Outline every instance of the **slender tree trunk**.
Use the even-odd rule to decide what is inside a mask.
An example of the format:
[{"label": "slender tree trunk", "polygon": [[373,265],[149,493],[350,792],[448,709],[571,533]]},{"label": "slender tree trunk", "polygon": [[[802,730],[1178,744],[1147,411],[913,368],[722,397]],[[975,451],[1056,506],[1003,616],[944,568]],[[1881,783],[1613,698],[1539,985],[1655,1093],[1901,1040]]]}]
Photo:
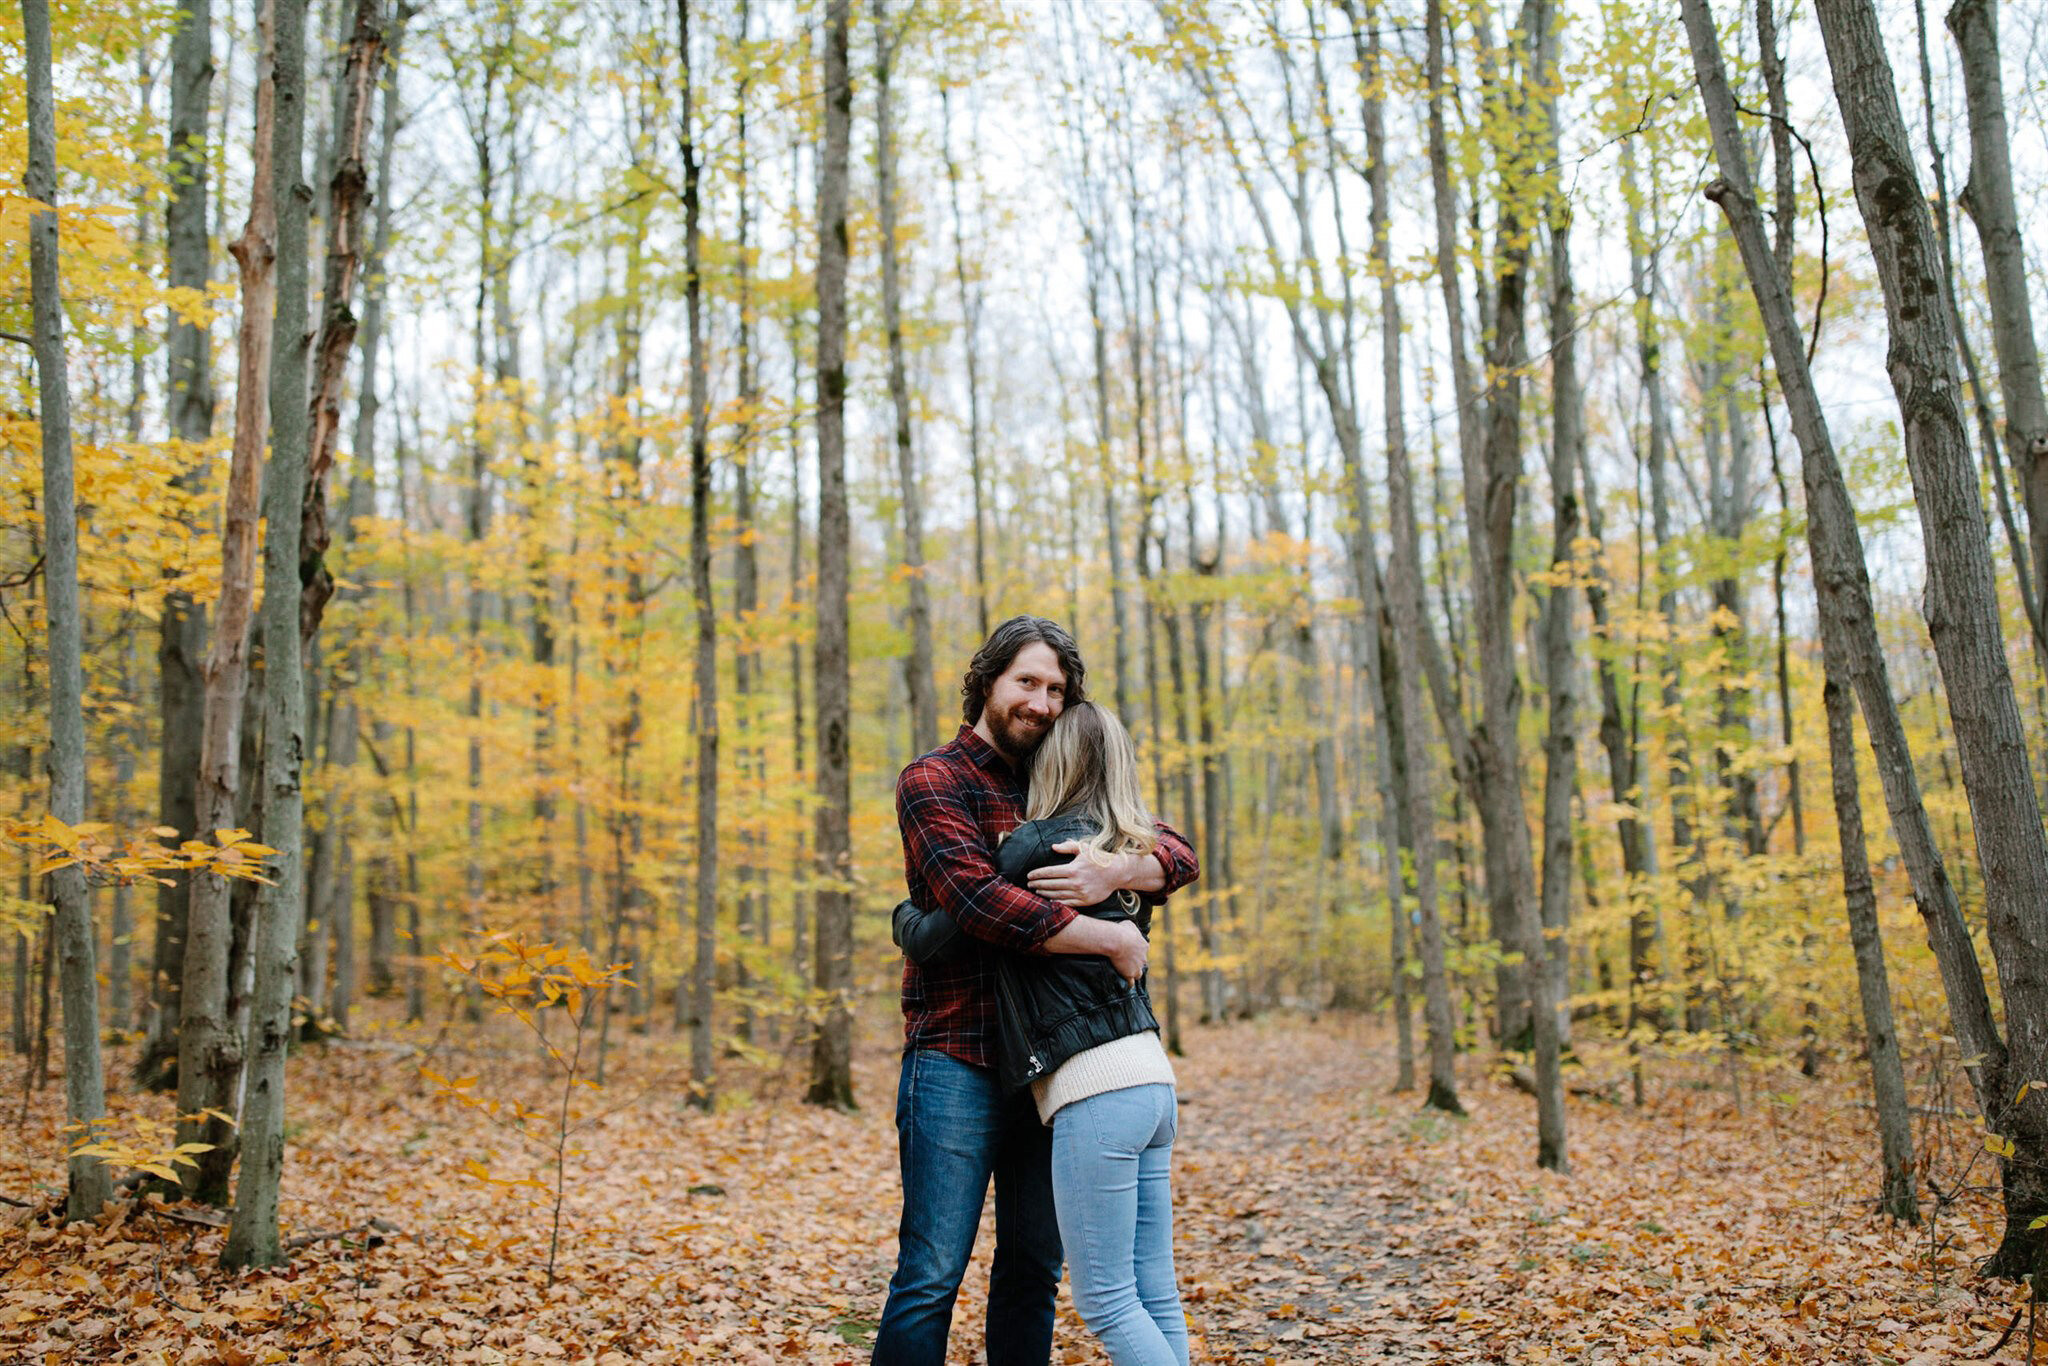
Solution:
[{"label": "slender tree trunk", "polygon": [[[1769,124],[1774,177],[1772,253],[1781,277],[1791,280],[1797,206],[1796,179],[1784,66],[1772,0],[1755,0],[1760,60],[1772,116]],[[1776,430],[1770,416],[1769,394],[1759,367],[1759,385],[1770,452],[1772,478],[1779,494],[1781,525],[1778,550],[1773,558],[1773,596],[1777,632],[1775,660],[1782,735],[1788,750],[1794,747],[1792,702],[1789,663],[1789,635],[1785,601],[1786,542],[1790,540],[1789,501],[1780,462]],[[1786,764],[1787,798],[1796,855],[1805,853],[1805,836],[1801,767],[1795,749]]]},{"label": "slender tree trunk", "polygon": [[1845,903],[1857,973],[1880,1139],[1883,1174],[1880,1207],[1896,1219],[1918,1223],[1910,1111],[1881,938],[1876,899],[1865,846],[1848,684],[1830,676],[1823,686]]},{"label": "slender tree trunk", "polygon": [[1128,613],[1122,528],[1117,499],[1117,478],[1111,455],[1111,441],[1107,323],[1101,301],[1102,249],[1090,235],[1087,244],[1087,293],[1093,343],[1096,426],[1097,472],[1101,488],[1104,530],[1110,568],[1110,590],[1112,610],[1115,708],[1120,719],[1130,718],[1129,682],[1131,675],[1128,640]]},{"label": "slender tree trunk", "polygon": [[[351,505],[366,510],[373,504],[376,473],[379,402],[378,388],[387,283],[384,272],[392,235],[391,210],[392,161],[402,114],[398,94],[399,56],[410,7],[401,3],[394,13],[385,52],[372,231],[364,257],[365,299],[360,344],[362,358],[359,399],[352,448]],[[398,873],[394,853],[381,851],[374,856],[366,878],[370,924],[365,992],[373,996],[390,995],[395,989],[396,926]],[[395,831],[403,829],[403,816],[386,774],[391,823]]]},{"label": "slender tree trunk", "polygon": [[960,192],[960,170],[952,150],[949,86],[940,85],[942,141],[950,201],[955,250],[955,273],[962,319],[962,337],[968,404],[968,447],[974,523],[974,567],[979,635],[985,640],[991,629],[986,543],[985,478],[981,437],[982,430],[978,338],[981,309],[979,289],[970,290]]},{"label": "slender tree trunk", "polygon": [[[78,540],[63,315],[59,279],[55,106],[52,84],[52,41],[48,0],[24,0],[29,148],[24,186],[30,199],[51,207],[30,219],[30,275],[43,473],[44,567],[50,686],[50,745],[47,752],[51,816],[73,828],[86,819],[86,758],[83,713],[82,624],[78,572]],[[106,1112],[99,1038],[95,947],[85,870],[75,863],[48,874],[54,905],[53,937],[61,965],[65,1055],[66,1109],[68,1122],[88,1137]],[[111,1177],[101,1159],[77,1156],[68,1160],[67,1220],[92,1219],[112,1196]]]},{"label": "slender tree trunk", "polygon": [[325,481],[338,447],[342,388],[358,325],[351,307],[362,258],[361,228],[369,182],[363,156],[374,105],[370,93],[383,68],[383,7],[375,0],[357,0],[338,95],[333,164],[327,190],[325,232],[327,239],[321,291],[321,320],[312,357],[313,373],[308,423],[309,439],[300,549],[302,587],[299,626],[302,642],[310,643],[334,590],[334,579],[324,557],[330,543]]},{"label": "slender tree trunk", "polygon": [[[1568,1166],[1556,1006],[1549,976],[1539,969],[1547,960],[1539,907],[1530,901],[1536,874],[1521,797],[1521,761],[1517,727],[1520,691],[1515,669],[1512,614],[1512,563],[1516,497],[1521,475],[1521,370],[1526,361],[1525,307],[1529,247],[1515,190],[1511,186],[1502,197],[1497,225],[1497,297],[1488,366],[1487,423],[1481,461],[1465,469],[1467,524],[1473,562],[1475,632],[1479,656],[1483,722],[1473,741],[1484,793],[1501,838],[1503,879],[1489,884],[1496,934],[1521,949],[1525,970],[1507,981],[1507,990],[1526,990],[1533,1033],[1538,1110],[1538,1165],[1560,1171]],[[1520,29],[1531,58],[1551,40],[1552,10],[1546,0],[1527,0]],[[1522,77],[1502,95],[1524,126],[1517,139],[1528,138],[1526,104],[1542,76],[1526,58]],[[1517,1017],[1503,1000],[1503,1027]]]},{"label": "slender tree trunk", "polygon": [[276,1265],[282,1258],[277,1221],[278,1188],[283,1164],[285,1063],[298,970],[297,949],[305,895],[301,769],[305,744],[299,625],[300,518],[307,475],[307,213],[312,194],[303,181],[305,0],[274,0],[273,189],[277,205],[277,339],[270,372],[271,464],[265,480],[264,635],[264,822],[266,841],[276,849],[276,881],[258,895],[254,948],[256,969],[247,1085],[242,1113],[241,1170],[223,1264],[231,1267]]},{"label": "slender tree trunk", "polygon": [[1947,24],[1957,44],[1969,113],[1971,158],[1968,180],[1958,199],[1976,229],[1984,261],[2009,460],[2023,476],[2034,571],[2037,575],[2036,602],[2048,599],[2048,400],[2044,400],[2040,362],[2032,320],[2025,246],[2014,197],[1998,29],[1997,0],[1957,0],[1948,13]]},{"label": "slender tree trunk", "polygon": [[913,757],[938,747],[937,695],[934,681],[931,611],[925,561],[923,496],[912,439],[911,407],[904,355],[895,127],[891,82],[897,46],[902,40],[902,28],[891,34],[887,0],[872,0],[872,15],[876,44],[877,194],[879,203],[883,320],[888,352],[888,382],[894,414],[895,459],[903,521],[903,567],[906,583],[906,619],[910,635],[910,653],[901,661],[907,686],[911,729],[909,739]]},{"label": "slender tree trunk", "polygon": [[[791,965],[799,981],[805,978],[812,964],[807,937],[815,908],[814,897],[807,895],[807,885],[815,875],[815,862],[808,856],[806,831],[800,821],[794,832],[791,886]],[[789,441],[791,472],[789,579],[789,602],[793,617],[799,613],[798,603],[805,598],[804,549],[803,447],[791,423]],[[791,703],[792,790],[802,791],[806,774],[805,689],[802,640],[793,632],[789,648],[789,672]],[[792,359],[792,392],[801,392],[803,363],[795,322],[791,323],[789,336]]]},{"label": "slender tree trunk", "polygon": [[[1637,352],[1649,415],[1645,458],[1655,550],[1654,576],[1658,613],[1668,634],[1675,630],[1678,602],[1667,476],[1670,423],[1661,363],[1662,341],[1656,315],[1660,245],[1643,231],[1636,208],[1636,165],[1633,142],[1623,142],[1623,173],[1630,205],[1631,283],[1635,312]],[[1679,859],[1690,864],[1696,857],[1691,815],[1692,764],[1681,712],[1681,680],[1676,645],[1667,639],[1662,650],[1660,702],[1670,721],[1666,747],[1666,771],[1672,848]],[[1653,1028],[1665,1028],[1666,1013],[1660,1006],[1650,1014]],[[1645,834],[1649,849],[1654,853],[1654,839]],[[1649,985],[1638,983],[1639,995]]]},{"label": "slender tree trunk", "polygon": [[[1450,341],[1451,367],[1461,465],[1477,475],[1487,457],[1483,422],[1489,402],[1480,393],[1468,346],[1463,291],[1459,277],[1459,230],[1444,103],[1456,95],[1447,82],[1444,55],[1449,36],[1443,4],[1436,0],[1425,7],[1425,79],[1428,87],[1427,142],[1432,181],[1438,276]],[[1454,771],[1480,814],[1488,896],[1510,896],[1510,832],[1499,823],[1504,804],[1488,796],[1489,767],[1482,765],[1475,736],[1467,732],[1456,685],[1435,650],[1424,655],[1438,720],[1452,751]],[[1519,966],[1503,966],[1496,972],[1504,1035],[1526,1015],[1506,1019],[1510,1011],[1519,1012],[1527,994]],[[1476,574],[1484,540],[1474,537],[1472,548]],[[1482,335],[1494,333],[1491,318],[1482,317]],[[1495,936],[1504,934],[1496,912]],[[1511,506],[1512,484],[1505,490]],[[1526,827],[1520,844],[1527,845]],[[1459,663],[1454,647],[1452,664]]]},{"label": "slender tree trunk", "polygon": [[[238,264],[242,296],[233,445],[224,508],[221,587],[206,665],[195,816],[203,832],[235,827],[242,792],[241,757],[251,645],[249,627],[254,608],[259,506],[268,418],[268,387],[276,295],[275,254],[276,219],[272,178],[272,48],[267,7],[260,53],[251,206],[241,237],[230,249]],[[233,890],[227,878],[198,873],[190,881],[177,1045],[179,1141],[212,1144],[183,1175],[187,1197],[224,1208],[238,1142],[232,1122],[243,1063],[243,1042],[234,1021],[232,980]]]},{"label": "slender tree trunk", "polygon": [[[1577,784],[1576,671],[1570,578],[1574,573],[1580,514],[1575,481],[1583,456],[1583,397],[1578,365],[1578,320],[1571,254],[1572,209],[1554,170],[1546,179],[1545,214],[1550,246],[1548,317],[1551,358],[1551,432],[1549,468],[1553,525],[1551,568],[1554,577],[1543,597],[1541,628],[1547,701],[1540,916],[1561,1049],[1570,1047],[1569,931],[1573,834],[1571,803]],[[1560,15],[1538,42],[1538,79],[1547,93],[1557,90]],[[1555,93],[1539,96],[1550,166],[1562,165]]]},{"label": "slender tree trunk", "polygon": [[[1374,700],[1381,720],[1377,763],[1383,802],[1382,837],[1389,893],[1389,961],[1397,1039],[1397,1093],[1412,1090],[1416,1082],[1407,965],[1411,892],[1426,941],[1422,964],[1431,1071],[1430,1106],[1456,1111],[1453,1026],[1442,929],[1436,891],[1434,809],[1426,762],[1418,768],[1413,759],[1426,742],[1416,665],[1422,622],[1411,477],[1407,460],[1399,293],[1391,265],[1391,215],[1384,122],[1384,70],[1380,31],[1375,23],[1366,30],[1353,0],[1345,5],[1364,82],[1363,115],[1370,197],[1371,269],[1379,288],[1383,433],[1388,462],[1392,547],[1387,584],[1368,583],[1369,527],[1353,532],[1352,561],[1366,607],[1361,625]],[[1347,453],[1347,475],[1361,523],[1368,505],[1362,461]]]},{"label": "slender tree trunk", "polygon": [[819,180],[819,232],[817,373],[820,506],[815,681],[817,704],[818,807],[816,814],[817,873],[814,988],[826,995],[825,1013],[814,1039],[808,1101],[847,1108],[853,1104],[851,1069],[852,911],[850,830],[848,588],[850,546],[844,444],[847,229],[847,197],[852,89],[848,67],[850,0],[827,0],[824,61],[825,142]]},{"label": "slender tree trunk", "polygon": [[[1629,904],[1627,1011],[1625,1019],[1634,1103],[1640,1107],[1644,1101],[1640,1043],[1636,1031],[1653,1017],[1642,998],[1655,973],[1656,923],[1640,881],[1650,873],[1650,827],[1640,814],[1637,685],[1632,676],[1625,710],[1615,662],[1608,605],[1608,582],[1604,569],[1597,568],[1585,585],[1596,648],[1595,667],[1601,701],[1599,737],[1608,761],[1612,800],[1632,813],[1617,817],[1616,826]],[[1590,537],[1605,548],[1599,500],[1584,442],[1578,448],[1583,505]]]},{"label": "slender tree trunk", "polygon": [[[746,997],[753,985],[745,941],[756,934],[763,949],[771,942],[768,904],[759,887],[765,833],[761,824],[766,759],[757,735],[756,695],[763,664],[754,638],[759,602],[759,580],[753,464],[754,412],[759,399],[755,371],[751,260],[751,191],[748,132],[751,69],[741,62],[736,82],[738,238],[737,275],[737,384],[740,415],[732,446],[737,543],[734,552],[734,612],[738,629],[735,650],[736,729],[745,808],[740,825],[739,907],[735,981],[743,998],[736,1027],[739,1037],[751,1043],[755,1036],[755,1008]],[[739,0],[739,36],[743,48],[750,38],[749,0]]]},{"label": "slender tree trunk", "polygon": [[687,994],[691,1059],[691,1103],[707,1110],[714,1101],[712,1018],[716,963],[720,727],[718,713],[717,616],[712,584],[709,536],[711,477],[708,438],[708,358],[704,330],[701,261],[700,162],[693,123],[694,75],[690,45],[691,0],[677,0],[678,36],[683,78],[680,137],[684,176],[686,294],[690,353],[691,569],[697,626],[695,665],[697,755],[694,913],[694,961]]},{"label": "slender tree trunk", "polygon": [[[179,6],[177,27],[173,35],[166,250],[172,288],[203,291],[209,283],[210,257],[207,229],[208,158],[206,140],[212,74],[211,0],[188,0]],[[167,590],[159,622],[159,823],[190,839],[201,831],[194,799],[203,727],[200,667],[206,639],[204,614],[188,592]],[[150,991],[152,1006],[149,1035],[137,1063],[136,1077],[154,1090],[176,1085],[169,1065],[177,1056],[190,888],[188,874],[174,873],[158,888]],[[173,311],[168,329],[166,398],[172,436],[191,450],[211,437],[214,402],[208,330]],[[192,489],[203,479],[203,463],[191,454],[189,471],[177,483]]]}]

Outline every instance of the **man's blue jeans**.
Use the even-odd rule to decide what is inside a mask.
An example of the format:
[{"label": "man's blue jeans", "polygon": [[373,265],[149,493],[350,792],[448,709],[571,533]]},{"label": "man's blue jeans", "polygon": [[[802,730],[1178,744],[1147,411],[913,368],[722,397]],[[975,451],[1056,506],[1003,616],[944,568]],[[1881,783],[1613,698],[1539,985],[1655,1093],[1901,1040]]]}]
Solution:
[{"label": "man's blue jeans", "polygon": [[955,1300],[969,1260],[991,1177],[996,1193],[996,1238],[987,1309],[986,1346],[988,1366],[1044,1366],[1049,1361],[1062,1252],[1051,1186],[1051,1132],[1039,1121],[1028,1088],[1005,1097],[993,1070],[973,1066],[932,1049],[906,1053],[899,1082],[897,1120],[904,1205],[899,1226],[899,1254],[872,1357],[877,1366],[942,1366]]}]

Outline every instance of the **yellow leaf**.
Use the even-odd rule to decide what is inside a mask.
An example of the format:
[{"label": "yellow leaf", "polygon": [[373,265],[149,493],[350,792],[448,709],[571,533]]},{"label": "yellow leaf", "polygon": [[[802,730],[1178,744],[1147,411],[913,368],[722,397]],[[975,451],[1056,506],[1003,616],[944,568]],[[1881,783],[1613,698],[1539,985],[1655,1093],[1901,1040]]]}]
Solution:
[{"label": "yellow leaf", "polygon": [[1996,1134],[1985,1134],[1983,1146],[1986,1150],[1996,1155],[2010,1159],[2016,1155],[2016,1147],[2010,1139]]}]

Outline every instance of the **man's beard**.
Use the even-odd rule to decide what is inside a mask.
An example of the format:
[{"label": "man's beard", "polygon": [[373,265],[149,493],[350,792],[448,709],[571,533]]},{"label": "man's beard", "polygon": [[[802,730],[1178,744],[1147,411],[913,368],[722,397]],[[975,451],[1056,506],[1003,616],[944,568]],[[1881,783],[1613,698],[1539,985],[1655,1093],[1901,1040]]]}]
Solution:
[{"label": "man's beard", "polygon": [[1008,759],[1019,762],[1029,759],[1050,731],[1050,721],[1035,727],[1020,718],[1014,708],[1008,711],[999,711],[990,708],[989,729],[996,749]]}]

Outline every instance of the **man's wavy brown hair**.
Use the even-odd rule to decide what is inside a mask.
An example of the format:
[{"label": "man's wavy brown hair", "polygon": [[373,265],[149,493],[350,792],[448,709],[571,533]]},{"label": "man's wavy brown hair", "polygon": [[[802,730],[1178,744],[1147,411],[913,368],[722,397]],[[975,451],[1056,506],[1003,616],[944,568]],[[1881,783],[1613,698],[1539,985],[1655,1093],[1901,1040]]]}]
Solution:
[{"label": "man's wavy brown hair", "polygon": [[999,624],[972,658],[961,685],[963,721],[970,726],[979,721],[991,686],[1010,666],[1020,650],[1030,643],[1043,643],[1053,650],[1065,675],[1064,706],[1085,700],[1085,666],[1076,642],[1064,628],[1049,619],[1028,615],[1017,615]]}]

